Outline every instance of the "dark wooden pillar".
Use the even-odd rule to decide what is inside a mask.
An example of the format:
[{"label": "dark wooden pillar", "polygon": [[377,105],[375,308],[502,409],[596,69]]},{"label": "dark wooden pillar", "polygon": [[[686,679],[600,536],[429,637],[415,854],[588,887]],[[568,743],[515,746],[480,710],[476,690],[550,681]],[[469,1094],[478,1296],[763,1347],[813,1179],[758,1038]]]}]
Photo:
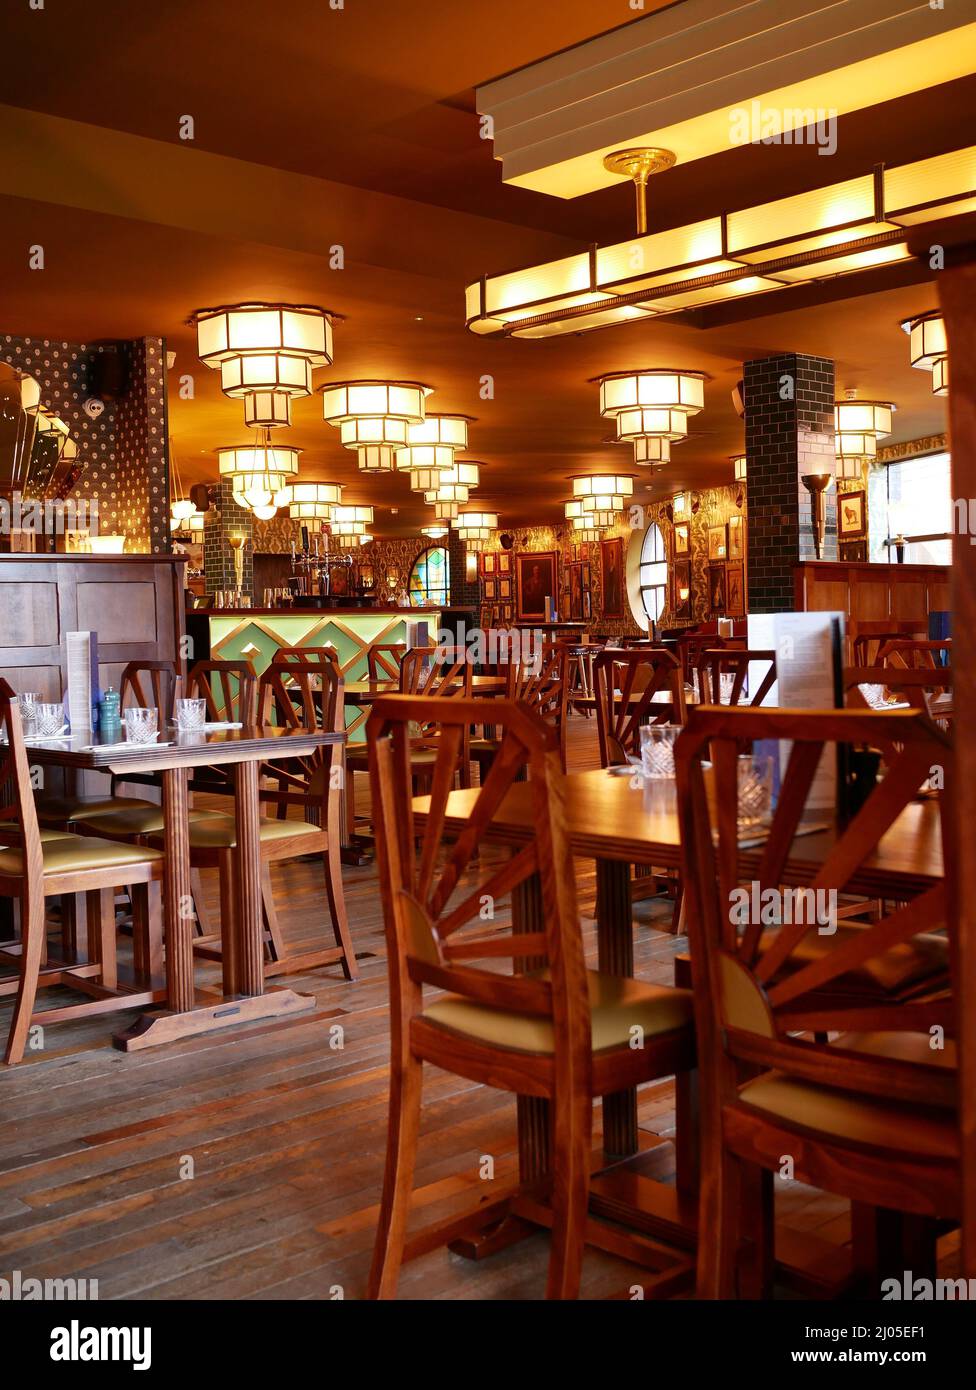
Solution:
[{"label": "dark wooden pillar", "polygon": [[[976,1278],[976,1066],[969,1065],[976,1056],[976,857],[972,852],[972,828],[976,821],[976,741],[964,715],[976,702],[976,549],[958,528],[953,547],[952,585],[953,699],[961,714],[955,729],[955,783],[951,840],[947,848],[947,875],[961,991],[957,1010],[963,1066],[958,1089],[963,1135],[963,1277]],[[912,249],[930,265],[932,244],[946,245],[946,268],[934,275],[947,331],[950,379],[948,402],[953,499],[967,499],[969,526],[976,530],[976,219],[966,218],[943,239],[938,228],[929,228]]]},{"label": "dark wooden pillar", "polygon": [[[795,607],[793,570],[798,561],[816,559],[812,526],[813,499],[801,476],[834,471],[834,365],[832,361],[791,352],[747,362],[744,366],[748,510],[747,547],[749,612],[760,613],[788,611]],[[826,519],[821,558],[837,560],[836,495],[833,486],[825,493]]]}]

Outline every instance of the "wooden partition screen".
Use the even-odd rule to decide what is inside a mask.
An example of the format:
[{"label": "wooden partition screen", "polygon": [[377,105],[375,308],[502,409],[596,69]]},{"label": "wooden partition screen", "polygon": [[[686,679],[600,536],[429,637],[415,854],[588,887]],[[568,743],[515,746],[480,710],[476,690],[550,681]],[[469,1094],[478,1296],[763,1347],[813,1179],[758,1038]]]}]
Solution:
[{"label": "wooden partition screen", "polygon": [[860,635],[891,631],[906,635],[928,636],[928,612],[950,609],[950,570],[948,566],[831,561],[800,563],[795,570],[795,604],[799,611],[840,611],[847,614],[847,660],[851,660],[851,643]]},{"label": "wooden partition screen", "polygon": [[163,556],[93,556],[0,554],[0,673],[16,691],[35,690],[46,700],[60,700],[66,688],[65,633],[87,629],[98,634],[100,688],[117,687],[125,664],[138,659],[183,660],[183,558]]}]

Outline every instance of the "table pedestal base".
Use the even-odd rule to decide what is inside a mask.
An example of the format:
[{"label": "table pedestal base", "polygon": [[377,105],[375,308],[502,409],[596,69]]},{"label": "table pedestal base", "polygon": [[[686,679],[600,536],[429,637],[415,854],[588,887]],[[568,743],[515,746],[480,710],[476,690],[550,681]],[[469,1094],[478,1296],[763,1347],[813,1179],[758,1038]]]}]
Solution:
[{"label": "table pedestal base", "polygon": [[188,1037],[212,1032],[255,1020],[308,1012],[316,1008],[316,997],[283,988],[258,995],[225,999],[213,1004],[184,1011],[142,1015],[127,1029],[113,1036],[114,1047],[126,1051],[141,1050],[164,1045]]}]

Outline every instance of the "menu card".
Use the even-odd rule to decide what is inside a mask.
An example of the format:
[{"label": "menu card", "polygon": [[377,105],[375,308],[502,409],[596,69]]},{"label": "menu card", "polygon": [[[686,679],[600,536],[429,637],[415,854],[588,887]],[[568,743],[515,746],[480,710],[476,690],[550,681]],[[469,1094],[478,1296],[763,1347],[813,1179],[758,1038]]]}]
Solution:
[{"label": "menu card", "polygon": [[66,665],[67,671],[66,712],[71,723],[72,734],[92,729],[92,709],[97,700],[98,676],[97,633],[86,631],[66,633]]},{"label": "menu card", "polygon": [[[844,613],[824,611],[769,614],[750,614],[748,618],[748,646],[750,650],[773,650],[776,654],[777,679],[763,700],[764,705],[800,709],[832,710],[843,702],[838,700],[844,627]],[[835,757],[823,757],[812,785],[806,806],[812,810],[833,810],[837,804],[837,767]],[[774,748],[778,754],[777,786],[788,761],[791,744],[781,740]],[[749,686],[757,689],[767,669],[765,662],[750,663]]]}]

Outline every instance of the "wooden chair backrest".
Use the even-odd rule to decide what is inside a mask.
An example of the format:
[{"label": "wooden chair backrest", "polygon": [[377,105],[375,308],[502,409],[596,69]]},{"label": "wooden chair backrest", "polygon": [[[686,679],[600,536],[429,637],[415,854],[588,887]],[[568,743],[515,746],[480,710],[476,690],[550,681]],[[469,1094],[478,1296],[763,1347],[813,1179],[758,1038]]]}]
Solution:
[{"label": "wooden chair backrest", "polygon": [[[704,704],[720,704],[721,674],[734,675],[729,704],[735,706],[745,703],[755,706],[761,705],[777,679],[776,654],[773,650],[749,650],[722,647],[705,649],[700,653],[698,667],[700,701]],[[746,690],[750,662],[767,666],[759,672],[759,679],[754,690]]]},{"label": "wooden chair backrest", "polygon": [[714,633],[703,633],[686,634],[677,640],[679,659],[682,665],[685,680],[691,682],[693,678],[693,673],[697,671],[701,653],[708,649],[716,650],[726,648],[727,640]]},{"label": "wooden chair backrest", "polygon": [[[288,647],[284,646],[277,648],[272,657],[271,668],[287,668],[294,665],[305,665],[312,662],[317,668],[328,666],[341,677],[341,667],[338,651],[332,646],[318,647],[304,646]],[[260,695],[258,703],[260,709]]]},{"label": "wooden chair backrest", "polygon": [[367,678],[372,681],[388,679],[398,680],[402,660],[406,650],[405,642],[399,643],[374,643],[367,650]]},{"label": "wooden chair backrest", "polygon": [[[564,820],[564,786],[556,735],[534,711],[507,699],[484,701],[464,699],[434,702],[423,698],[384,696],[375,702],[367,724],[372,805],[388,944],[394,1037],[404,1038],[411,1017],[420,1010],[423,985],[446,989],[485,1004],[551,1019],[559,1046],[556,1051],[557,1087],[561,1068],[568,1086],[588,1085],[592,1065],[586,971],[575,890],[575,871]],[[488,721],[497,728],[501,744],[456,841],[444,845],[446,806],[465,729]],[[532,841],[502,862],[478,851],[496,808],[524,769],[530,789],[534,830]],[[425,827],[418,834],[412,814],[411,723],[441,722],[442,739],[431,785],[430,808]],[[535,872],[541,879],[542,907],[537,928],[524,933],[500,932],[495,922],[486,931],[482,913],[486,897],[497,906]],[[512,974],[474,964],[511,957]],[[526,973],[547,966],[545,979]]]},{"label": "wooden chair backrest", "polygon": [[[258,699],[259,722],[270,726],[332,732],[344,731],[344,690],[337,663],[324,662],[314,657],[306,662],[293,659],[286,663],[273,664],[261,677]],[[336,803],[340,787],[333,770],[341,767],[341,744],[329,744],[318,748],[310,755],[269,760],[261,770],[278,782],[278,790],[262,789],[261,798],[280,805],[298,805],[326,812],[331,792]]]},{"label": "wooden chair backrest", "polygon": [[20,850],[29,893],[42,896],[43,864],[40,836],[20,711],[15,692],[6,680],[0,677],[0,726],[6,741],[0,745],[0,844]]},{"label": "wooden chair backrest", "polygon": [[239,722],[246,726],[256,723],[257,703],[257,676],[250,661],[209,660],[198,662],[192,667],[187,680],[188,697],[206,699],[208,720],[215,722]]},{"label": "wooden chair backrest", "polygon": [[[809,1041],[796,1033],[866,1030],[925,1033],[937,1026],[956,1036],[958,1001],[946,990],[907,1003],[867,998],[837,984],[843,976],[920,934],[949,925],[950,956],[955,956],[954,931],[948,922],[944,881],[924,889],[910,900],[886,904],[880,917],[851,936],[830,929],[831,895],[848,892],[859,871],[903,812],[938,816],[945,853],[947,800],[953,794],[951,741],[920,712],[758,710],[746,708],[691,710],[675,749],[678,804],[703,1084],[715,1105],[729,1104],[747,1068],[771,1068],[845,1090],[869,1092],[929,1105],[953,1106],[955,1085],[951,1072]],[[795,890],[788,909],[781,893],[785,867],[821,758],[835,758],[837,746],[875,746],[891,738],[898,747],[886,770],[847,825],[837,829],[807,888]],[[755,878],[746,882],[738,847],[739,751],[744,742],[790,740],[790,753]],[[939,767],[947,790],[934,802],[916,805],[916,797]],[[825,949],[803,964],[801,942],[823,924]],[[712,798],[706,785],[705,762],[711,762]],[[915,836],[906,834],[907,855]],[[770,920],[777,904],[781,921]]]},{"label": "wooden chair backrest", "polygon": [[[593,675],[601,765],[607,767],[626,764],[628,754],[640,755],[640,726],[649,723],[684,723],[685,707],[682,671],[678,660],[664,648],[633,648],[629,649],[603,649],[593,660]],[[669,702],[658,702],[654,697],[663,690],[670,696]]]},{"label": "wooden chair backrest", "polygon": [[182,679],[174,662],[141,660],[128,663],[122,673],[119,686],[120,706],[122,710],[132,707],[157,708],[159,728],[161,732],[175,716],[175,700],[181,695]]},{"label": "wooden chair backrest", "polygon": [[875,661],[877,665],[899,665],[922,669],[935,667],[941,668],[951,662],[952,639],[932,640],[924,640],[898,637],[889,639],[880,645]]},{"label": "wooden chair backrest", "polygon": [[[206,703],[207,722],[238,722],[245,726],[257,723],[257,676],[249,661],[209,660],[196,663],[190,671],[187,680],[187,694],[189,698],[203,698]],[[210,765],[196,768],[191,775],[191,786],[197,790],[211,790],[221,793],[233,792],[234,783],[233,770],[226,766]]]},{"label": "wooden chair backrest", "polygon": [[555,731],[559,747],[561,764],[564,770],[566,761],[566,723],[569,693],[567,675],[570,656],[570,650],[559,642],[549,646],[533,659],[507,667],[506,697],[527,704]]},{"label": "wooden chair backrest", "polygon": [[411,648],[404,654],[399,673],[399,693],[430,698],[460,698],[471,695],[472,664],[461,656],[456,659],[442,660],[443,650],[432,646]]},{"label": "wooden chair backrest", "polygon": [[952,672],[950,668],[940,666],[912,668],[899,665],[878,665],[845,668],[842,677],[846,705],[851,708],[868,708],[868,702],[861,689],[864,685],[879,685],[898,695],[911,707],[930,713],[934,697],[953,688]]}]

